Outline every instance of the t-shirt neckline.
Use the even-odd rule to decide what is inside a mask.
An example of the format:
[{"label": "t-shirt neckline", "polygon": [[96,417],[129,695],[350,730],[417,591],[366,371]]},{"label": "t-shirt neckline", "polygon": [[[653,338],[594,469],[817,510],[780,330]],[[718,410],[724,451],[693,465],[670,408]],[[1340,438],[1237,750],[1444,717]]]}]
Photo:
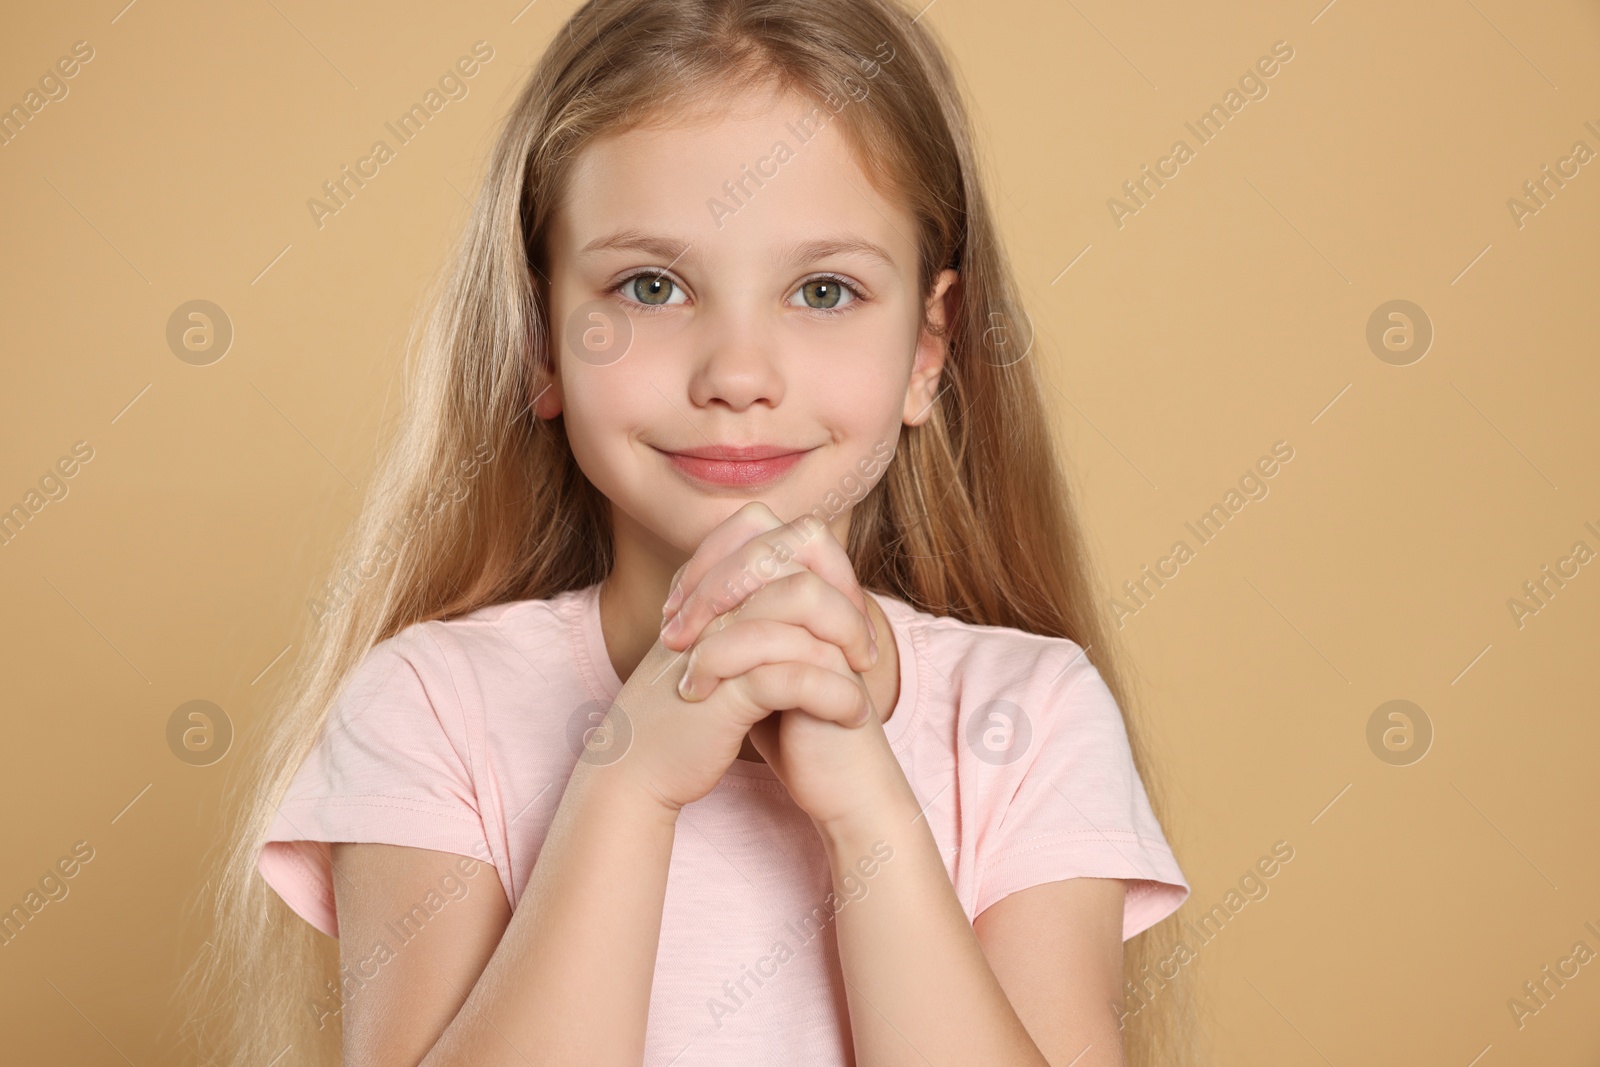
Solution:
[{"label": "t-shirt neckline", "polygon": [[[875,599],[894,632],[898,656],[899,691],[895,708],[882,726],[892,749],[898,754],[903,745],[909,724],[919,710],[919,673],[910,622],[916,615],[915,609],[897,598],[880,592],[866,592]],[[608,701],[614,700],[624,684],[615,670],[605,646],[599,606],[600,581],[575,592],[576,617],[568,619],[579,629],[578,647],[587,653],[586,672]],[[735,758],[725,773],[731,776],[777,780],[777,773],[765,762]]]}]

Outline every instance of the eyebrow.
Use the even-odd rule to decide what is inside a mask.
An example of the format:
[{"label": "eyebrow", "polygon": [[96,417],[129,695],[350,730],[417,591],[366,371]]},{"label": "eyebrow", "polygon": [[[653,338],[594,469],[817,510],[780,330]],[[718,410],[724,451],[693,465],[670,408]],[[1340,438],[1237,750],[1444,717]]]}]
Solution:
[{"label": "eyebrow", "polygon": [[[892,270],[897,266],[887,251],[877,244],[855,236],[843,234],[793,245],[775,258],[779,264],[796,265],[836,255],[854,255],[880,261]],[[581,257],[608,250],[637,250],[675,262],[691,252],[692,246],[681,238],[649,233],[635,229],[624,229],[589,242],[577,253]]]}]

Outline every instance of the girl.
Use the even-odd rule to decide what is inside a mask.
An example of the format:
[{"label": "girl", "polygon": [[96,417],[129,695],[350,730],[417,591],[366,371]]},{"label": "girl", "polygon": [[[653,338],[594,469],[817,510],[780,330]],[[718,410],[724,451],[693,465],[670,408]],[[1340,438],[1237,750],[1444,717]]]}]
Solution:
[{"label": "girl", "polygon": [[980,185],[968,118],[928,26],[888,0],[595,0],[557,33],[505,123],[461,250],[424,336],[409,415],[351,541],[336,594],[317,606],[315,649],[266,754],[220,888],[219,938],[207,973],[226,1020],[218,1063],[338,1063],[353,1065],[988,1064],[1097,1067],[1180,1062],[1184,982],[1154,927],[1189,892],[1145,790],[1145,757],[1129,726],[1065,480],[1057,466],[1035,364],[1004,331],[1023,319]]}]

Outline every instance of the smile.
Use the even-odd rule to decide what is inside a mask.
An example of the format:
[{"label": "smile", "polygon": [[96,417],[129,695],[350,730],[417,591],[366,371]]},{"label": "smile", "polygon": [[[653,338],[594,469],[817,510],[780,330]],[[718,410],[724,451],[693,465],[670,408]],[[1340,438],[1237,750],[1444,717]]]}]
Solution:
[{"label": "smile", "polygon": [[679,473],[696,482],[724,487],[746,488],[768,484],[781,478],[796,466],[811,450],[765,455],[755,458],[735,458],[741,451],[765,453],[774,451],[770,449],[728,449],[695,449],[705,455],[670,452],[658,449]]}]

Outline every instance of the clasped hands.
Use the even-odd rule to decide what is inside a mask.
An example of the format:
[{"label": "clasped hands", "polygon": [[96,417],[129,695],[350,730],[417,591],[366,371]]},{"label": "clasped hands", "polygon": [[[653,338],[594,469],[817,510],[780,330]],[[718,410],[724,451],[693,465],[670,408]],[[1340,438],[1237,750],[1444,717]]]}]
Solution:
[{"label": "clasped hands", "polygon": [[[676,576],[664,609],[660,646],[668,652],[689,651],[678,687],[679,708],[661,734],[705,734],[716,756],[682,761],[693,768],[673,767],[663,780],[684,785],[688,793],[703,795],[732,761],[745,735],[819,829],[836,828],[911,793],[862,676],[878,659],[877,632],[844,547],[809,517],[783,524],[763,503],[746,504],[711,532]],[[691,723],[688,713],[720,721]]]}]

